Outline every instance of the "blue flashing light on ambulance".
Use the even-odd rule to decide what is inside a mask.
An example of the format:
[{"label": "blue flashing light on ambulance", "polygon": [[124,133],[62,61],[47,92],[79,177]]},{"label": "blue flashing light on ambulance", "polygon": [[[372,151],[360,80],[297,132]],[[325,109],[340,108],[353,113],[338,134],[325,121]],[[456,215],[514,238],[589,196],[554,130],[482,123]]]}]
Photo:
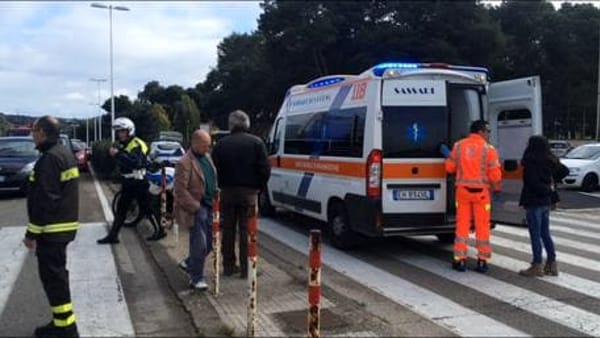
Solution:
[{"label": "blue flashing light on ambulance", "polygon": [[522,223],[523,215],[518,205],[522,172],[518,162],[530,135],[542,133],[540,80],[538,76],[494,83],[490,83],[487,68],[433,63],[383,63],[374,66],[357,75],[336,74],[319,78],[305,84],[295,85],[288,90],[268,137],[267,144],[272,172],[271,177],[260,198],[261,212],[268,213],[279,207],[327,222],[333,244],[340,248],[353,247],[360,235],[372,237],[436,235],[443,241],[453,241],[455,208],[453,179],[445,173],[443,156],[439,149],[442,144],[449,146],[467,134],[472,120],[487,119],[492,130],[491,142],[497,147],[504,169],[503,191],[493,207],[492,220],[503,223]]}]

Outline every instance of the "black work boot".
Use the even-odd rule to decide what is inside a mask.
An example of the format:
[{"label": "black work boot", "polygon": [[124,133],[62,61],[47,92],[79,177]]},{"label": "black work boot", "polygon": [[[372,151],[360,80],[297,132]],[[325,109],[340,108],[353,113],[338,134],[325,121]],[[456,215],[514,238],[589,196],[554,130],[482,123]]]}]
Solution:
[{"label": "black work boot", "polygon": [[116,244],[120,243],[119,239],[115,236],[113,236],[110,234],[105,237],[97,240],[97,244]]},{"label": "black work boot", "polygon": [[58,327],[53,324],[53,322],[51,322],[44,326],[39,327],[35,329],[34,334],[36,338],[78,338],[79,336],[76,323],[65,327]]},{"label": "black work boot", "polygon": [[454,260],[452,264],[452,268],[457,271],[464,272],[466,271],[466,259],[461,259],[457,260]]},{"label": "black work boot", "polygon": [[489,269],[488,265],[486,261],[481,259],[478,259],[477,264],[476,271],[482,273],[487,273]]}]

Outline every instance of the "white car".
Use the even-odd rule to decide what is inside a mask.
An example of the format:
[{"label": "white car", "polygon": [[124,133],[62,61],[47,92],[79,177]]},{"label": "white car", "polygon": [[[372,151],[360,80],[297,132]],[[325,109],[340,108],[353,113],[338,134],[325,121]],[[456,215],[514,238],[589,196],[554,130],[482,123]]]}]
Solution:
[{"label": "white car", "polygon": [[564,157],[567,153],[573,149],[573,148],[569,142],[565,140],[550,140],[549,142],[551,150],[552,153],[557,157]]},{"label": "white car", "polygon": [[149,157],[151,161],[157,163],[161,163],[165,162],[173,165],[178,162],[181,157],[185,154],[185,151],[179,142],[171,141],[156,141],[152,142],[150,146]]},{"label": "white car", "polygon": [[591,144],[587,144],[576,147],[562,158],[559,161],[569,168],[569,175],[563,179],[563,185],[567,187],[577,187],[584,191],[589,192],[596,190],[598,186],[600,174],[600,143],[595,143]]}]

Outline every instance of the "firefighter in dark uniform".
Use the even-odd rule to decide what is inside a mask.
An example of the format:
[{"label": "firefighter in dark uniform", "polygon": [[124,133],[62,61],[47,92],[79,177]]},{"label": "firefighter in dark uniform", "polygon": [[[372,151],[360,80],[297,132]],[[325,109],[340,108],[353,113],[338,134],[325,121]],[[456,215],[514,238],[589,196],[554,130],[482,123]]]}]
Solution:
[{"label": "firefighter in dark uniform", "polygon": [[116,131],[118,139],[121,145],[121,149],[113,147],[109,148],[109,154],[116,158],[121,173],[122,195],[118,202],[116,213],[112,227],[108,235],[101,239],[97,240],[97,244],[114,244],[119,243],[118,234],[126,218],[127,212],[135,198],[141,211],[148,219],[153,227],[154,233],[146,239],[152,241],[163,239],[166,235],[166,231],[160,225],[151,209],[149,191],[149,183],[145,175],[148,162],[147,157],[149,149],[145,142],[139,138],[135,136],[135,125],[129,118],[121,117],[114,120],[113,127]]},{"label": "firefighter in dark uniform", "polygon": [[27,199],[29,222],[23,243],[30,249],[36,249],[39,275],[52,310],[53,319],[50,323],[35,330],[35,337],[79,337],[70,295],[69,274],[66,268],[67,245],[74,239],[79,226],[78,217],[78,183],[79,173],[77,163],[73,154],[59,143],[59,124],[57,119],[49,116],[45,116],[38,119],[33,126],[32,133],[37,149],[43,154],[37,161],[29,178],[29,187]]}]

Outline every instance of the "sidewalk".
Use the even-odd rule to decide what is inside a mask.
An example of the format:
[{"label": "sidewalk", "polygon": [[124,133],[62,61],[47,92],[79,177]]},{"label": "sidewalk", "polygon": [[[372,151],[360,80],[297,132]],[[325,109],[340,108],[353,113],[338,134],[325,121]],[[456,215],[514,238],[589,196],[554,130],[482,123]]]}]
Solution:
[{"label": "sidewalk", "polygon": [[[187,255],[188,245],[187,229],[180,229],[178,238],[171,228],[167,237],[157,243],[147,243],[152,254],[163,270],[172,287],[193,319],[201,336],[246,336],[248,281],[236,275],[225,277],[221,275],[219,296],[214,295],[214,285],[213,252],[207,258],[205,270],[209,290],[202,292],[191,290],[187,285],[187,275],[177,267],[177,263]],[[288,336],[306,337],[307,321],[307,279],[299,281],[298,276],[292,276],[263,257],[259,247],[258,274],[258,306],[255,337],[279,337]],[[321,334],[331,336],[377,337],[375,333],[368,331],[351,331],[352,324],[333,311],[334,303],[322,295],[321,302]],[[297,269],[301,269],[304,262],[299,262]]]}]

